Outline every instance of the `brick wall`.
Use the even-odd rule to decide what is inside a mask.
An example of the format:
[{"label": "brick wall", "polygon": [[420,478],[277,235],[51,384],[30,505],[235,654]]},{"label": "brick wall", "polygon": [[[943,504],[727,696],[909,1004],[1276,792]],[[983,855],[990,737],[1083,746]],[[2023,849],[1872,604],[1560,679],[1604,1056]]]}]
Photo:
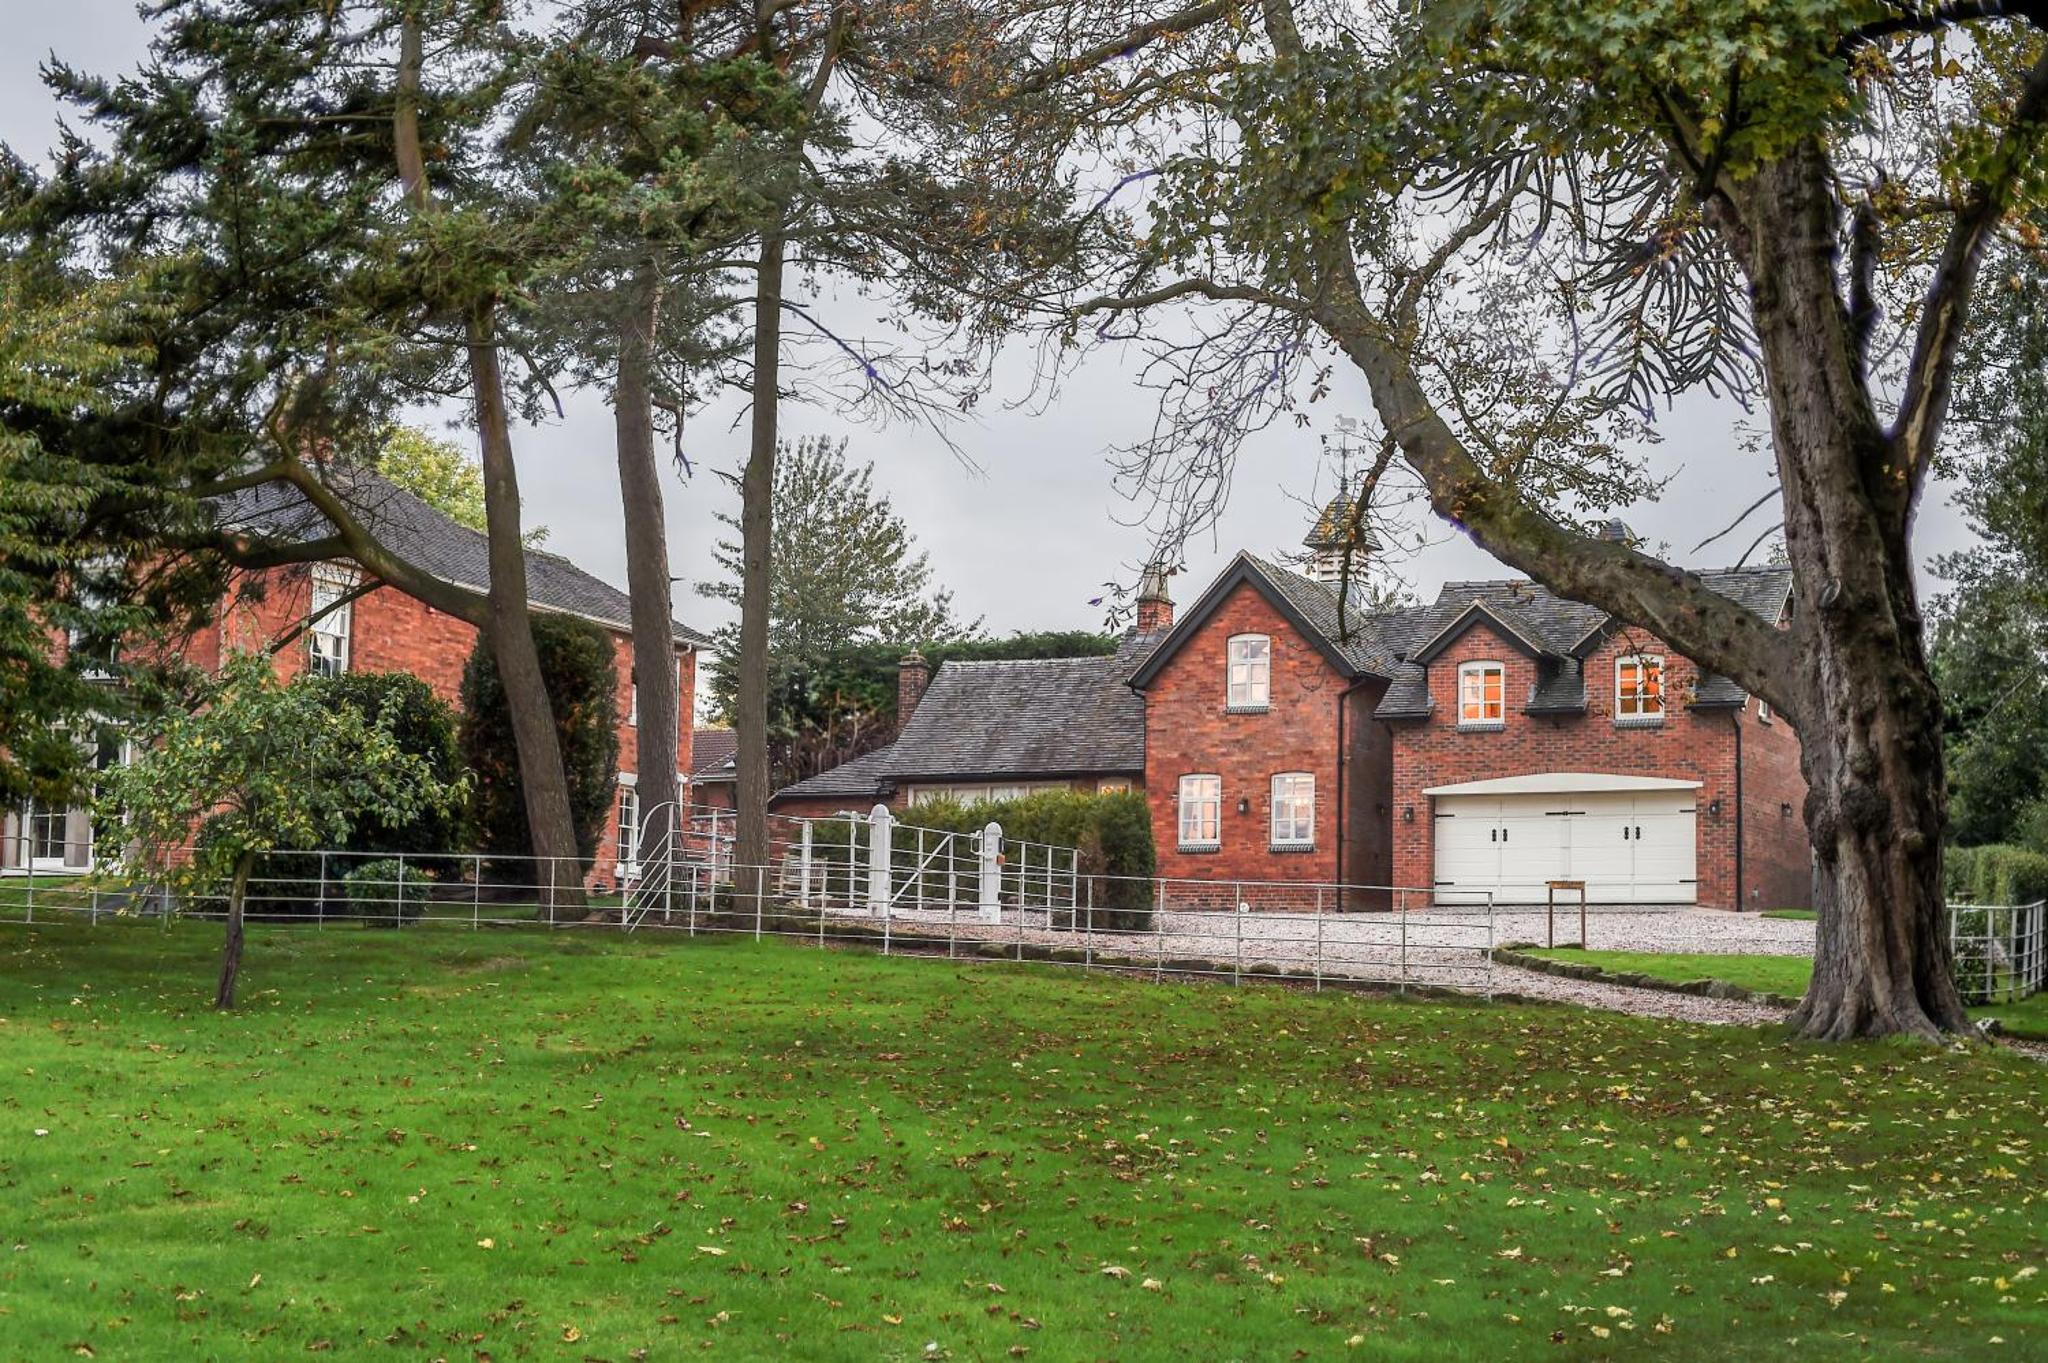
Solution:
[{"label": "brick wall", "polygon": [[[1337,879],[1337,790],[1338,716],[1349,683],[1254,588],[1240,584],[1151,680],[1146,697],[1146,775],[1160,875],[1169,878],[1328,881]],[[1232,713],[1227,710],[1227,640],[1237,634],[1265,634],[1272,640],[1270,706],[1262,713]],[[1271,777],[1301,770],[1315,775],[1314,848],[1274,851],[1271,845]],[[1183,851],[1178,844],[1178,787],[1184,774],[1216,774],[1222,779],[1221,847],[1214,851]]]},{"label": "brick wall", "polygon": [[1780,715],[1764,721],[1758,703],[1752,699],[1741,718],[1743,741],[1744,816],[1744,908],[1753,910],[1810,906],[1812,893],[1811,854],[1804,814],[1807,786],[1802,769],[1800,743],[1788,722]]},{"label": "brick wall", "polygon": [[[1433,816],[1424,788],[1502,777],[1566,771],[1651,776],[1698,781],[1698,903],[1731,908],[1735,901],[1735,748],[1733,719],[1727,710],[1690,711],[1683,701],[1699,678],[1696,666],[1641,631],[1620,630],[1585,660],[1587,707],[1583,715],[1553,717],[1522,714],[1536,681],[1537,665],[1482,621],[1433,659],[1428,668],[1434,711],[1429,719],[1397,725],[1394,758],[1395,882],[1426,887],[1434,881]],[[1665,656],[1666,720],[1660,727],[1620,727],[1614,723],[1616,657],[1641,651]],[[1457,672],[1461,662],[1497,661],[1504,665],[1505,728],[1495,733],[1457,730]]]}]

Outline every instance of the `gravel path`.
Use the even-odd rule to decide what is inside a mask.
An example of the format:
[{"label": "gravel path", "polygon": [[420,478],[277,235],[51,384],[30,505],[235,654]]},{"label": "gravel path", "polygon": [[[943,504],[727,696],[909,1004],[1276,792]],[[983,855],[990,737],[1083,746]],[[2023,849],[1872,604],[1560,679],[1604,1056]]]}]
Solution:
[{"label": "gravel path", "polygon": [[[1587,949],[1668,953],[1812,955],[1815,937],[1813,921],[1770,919],[1757,914],[1697,908],[1662,910],[1596,910],[1587,912]],[[1496,938],[1500,942],[1546,942],[1546,920],[1543,910],[1500,910],[1495,917]],[[1555,926],[1559,943],[1578,941],[1578,914],[1560,910]]]}]

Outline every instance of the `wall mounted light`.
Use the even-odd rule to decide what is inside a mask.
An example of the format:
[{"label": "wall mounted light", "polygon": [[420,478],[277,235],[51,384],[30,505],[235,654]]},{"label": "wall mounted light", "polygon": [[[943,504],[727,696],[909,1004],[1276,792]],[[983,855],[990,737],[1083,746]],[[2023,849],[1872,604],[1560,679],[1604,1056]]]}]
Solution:
[{"label": "wall mounted light", "polygon": [[1780,808],[1781,816],[1788,818],[1792,816],[1793,811],[1793,807],[1789,802],[1782,803]]},{"label": "wall mounted light", "polygon": [[1414,807],[1412,806],[1404,806],[1402,817],[1403,823],[1412,823],[1414,820]]},{"label": "wall mounted light", "polygon": [[1242,797],[1237,801],[1237,811],[1240,815],[1249,813],[1250,806],[1248,798]]},{"label": "wall mounted light", "polygon": [[1710,802],[1709,809],[1710,814],[1715,817],[1719,817],[1722,812],[1722,802],[1719,798],[1715,798]]}]

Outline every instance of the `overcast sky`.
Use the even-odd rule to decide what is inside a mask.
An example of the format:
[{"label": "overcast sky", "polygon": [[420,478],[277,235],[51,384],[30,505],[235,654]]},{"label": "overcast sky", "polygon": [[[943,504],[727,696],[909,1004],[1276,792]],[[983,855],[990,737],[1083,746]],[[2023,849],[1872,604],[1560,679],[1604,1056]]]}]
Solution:
[{"label": "overcast sky", "polygon": [[[794,407],[783,414],[787,435],[848,435],[855,458],[875,461],[877,482],[893,497],[967,617],[982,616],[990,630],[1100,627],[1103,611],[1089,602],[1145,555],[1147,537],[1112,484],[1108,447],[1146,433],[1152,397],[1134,384],[1136,355],[1098,354],[1047,406],[1017,407],[1031,380],[1031,357],[1021,351],[1000,368],[998,390],[950,433],[972,469],[932,431],[903,424],[864,428],[831,411]],[[1660,501],[1629,508],[1624,517],[1651,546],[1692,567],[1732,561],[1753,536],[1744,533],[1696,555],[1690,550],[1770,487],[1765,456],[1743,452],[1736,439],[1741,410],[1701,397],[1661,416],[1651,467],[1675,478]],[[566,420],[515,432],[527,521],[550,527],[548,546],[617,584],[626,580],[610,411],[599,394],[568,397]],[[1308,528],[1307,501],[1333,477],[1320,442],[1338,416],[1366,413],[1362,386],[1341,370],[1333,398],[1312,408],[1313,426],[1265,432],[1245,449],[1229,507],[1213,537],[1193,547],[1174,594],[1185,603],[1240,548],[1270,554],[1291,551]],[[8,37],[0,47],[0,140],[31,156],[51,146],[59,110],[37,78],[37,66],[52,54],[81,69],[108,74],[134,67],[148,35],[130,0],[0,0]],[[694,583],[713,572],[714,514],[735,507],[738,495],[713,470],[736,468],[746,449],[742,413],[727,407],[693,419],[687,445],[697,475],[670,478],[668,504],[673,571],[680,576],[677,614],[706,630],[723,621],[725,607],[695,595]],[[1426,596],[1445,580],[1506,575],[1499,564],[1436,521],[1415,523],[1435,543],[1403,565],[1403,574]],[[1935,486],[1921,511],[1919,541],[1925,560],[1968,540],[1947,487]],[[867,310],[857,299],[827,298],[817,308],[834,328],[858,329]]]}]

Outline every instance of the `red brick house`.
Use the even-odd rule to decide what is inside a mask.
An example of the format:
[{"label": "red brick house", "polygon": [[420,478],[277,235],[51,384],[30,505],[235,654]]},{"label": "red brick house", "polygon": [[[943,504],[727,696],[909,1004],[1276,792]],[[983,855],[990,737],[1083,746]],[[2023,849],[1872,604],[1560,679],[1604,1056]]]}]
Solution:
[{"label": "red brick house", "polygon": [[[1114,659],[942,666],[895,744],[780,792],[778,811],[813,815],[944,794],[999,797],[1045,784],[1136,786],[1148,792],[1162,877],[1406,887],[1446,904],[1542,902],[1548,880],[1585,881],[1590,902],[1759,907],[1804,904],[1810,891],[1798,742],[1788,726],[1726,678],[1706,673],[1653,637],[1526,581],[1453,582],[1431,604],[1375,613],[1343,600],[1340,564],[1320,553],[1314,577],[1241,553],[1176,623],[1160,579],[1147,581],[1139,625]],[[1707,585],[1780,626],[1790,608],[1789,568],[1702,573]],[[1393,896],[1360,891],[1346,896],[1348,907],[1383,908]]]},{"label": "red brick house", "polygon": [[[214,620],[187,643],[184,654],[192,663],[213,670],[231,650],[272,651],[280,676],[305,672],[392,671],[415,674],[450,704],[459,704],[461,676],[478,634],[475,627],[388,586],[366,583],[354,563],[338,562],[277,568],[243,576]],[[612,635],[619,685],[619,794],[608,817],[592,879],[609,882],[632,863],[635,851],[630,830],[622,846],[619,829],[639,827],[636,786],[638,698],[632,659],[629,603],[625,594],[558,555],[530,549],[525,557],[532,607],[588,619]],[[351,505],[393,553],[459,585],[487,591],[489,578],[486,538],[383,480],[359,476],[350,484]],[[88,810],[30,810],[7,811],[0,826],[0,871],[83,871],[91,866],[93,830]],[[289,540],[323,537],[326,522],[294,489],[275,483],[240,496],[223,509],[223,518],[257,536]],[[694,705],[697,649],[709,646],[706,638],[677,623],[674,638],[681,713],[688,717]],[[680,726],[677,760],[679,776],[692,771],[692,729]]]},{"label": "red brick house", "polygon": [[[1233,562],[1131,677],[1146,697],[1146,767],[1162,876],[1241,880],[1302,879],[1431,889],[1438,903],[1542,903],[1548,880],[1584,881],[1591,902],[1766,907],[1804,903],[1810,890],[1797,736],[1731,681],[1703,671],[1655,638],[1526,581],[1449,583],[1431,605],[1374,614],[1341,609],[1336,586],[1244,554]],[[1789,568],[1702,573],[1707,585],[1778,625],[1791,607]]]}]

